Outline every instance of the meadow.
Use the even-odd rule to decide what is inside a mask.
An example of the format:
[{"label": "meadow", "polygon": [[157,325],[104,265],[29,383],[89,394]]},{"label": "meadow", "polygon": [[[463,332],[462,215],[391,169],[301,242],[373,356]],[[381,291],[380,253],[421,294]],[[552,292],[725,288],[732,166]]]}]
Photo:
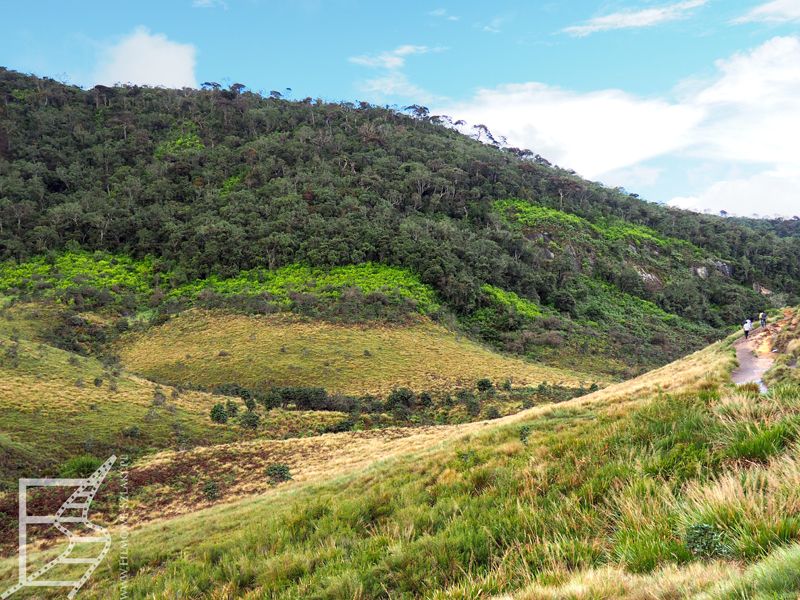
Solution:
[{"label": "meadow", "polygon": [[575,387],[603,381],[596,376],[552,367],[498,354],[423,317],[411,324],[338,324],[283,315],[256,316],[194,310],[182,313],[164,324],[123,338],[117,348],[125,368],[154,380],[172,384],[213,386],[231,382],[255,389],[267,389],[273,386],[321,386],[333,392],[356,395],[369,394],[384,397],[394,388],[406,387],[416,391],[450,391],[460,387],[473,388],[476,381],[489,376],[498,383],[508,379],[516,387],[549,383]]},{"label": "meadow", "polygon": [[[342,598],[418,597],[468,598],[510,595],[515,598],[636,597],[643,585],[669,593],[705,592],[725,595],[716,585],[774,589],[778,571],[785,589],[792,581],[784,568],[793,553],[773,554],[800,536],[797,429],[800,418],[800,396],[793,387],[776,387],[767,395],[727,383],[734,361],[730,339],[646,375],[561,404],[538,407],[491,422],[430,430],[388,448],[385,455],[374,445],[373,461],[353,468],[314,460],[318,449],[292,467],[302,472],[304,460],[313,465],[302,480],[273,487],[235,469],[240,492],[252,486],[260,493],[133,530],[131,593],[139,597]],[[113,561],[85,589],[86,598],[107,598],[116,586]],[[242,465],[257,464],[256,475],[271,460],[269,451],[243,448]],[[760,561],[773,561],[755,580],[749,577]],[[169,464],[175,458],[165,454],[143,469]],[[205,457],[194,464],[212,463],[213,450]]]}]

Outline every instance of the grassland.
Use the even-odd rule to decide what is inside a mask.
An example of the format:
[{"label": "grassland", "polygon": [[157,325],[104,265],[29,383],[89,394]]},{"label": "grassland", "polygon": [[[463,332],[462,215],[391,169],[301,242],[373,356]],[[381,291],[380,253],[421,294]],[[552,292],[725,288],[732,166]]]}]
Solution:
[{"label": "grassland", "polygon": [[472,388],[478,379],[489,377],[498,382],[508,379],[516,386],[536,385],[544,381],[576,387],[597,381],[596,377],[498,355],[423,318],[410,325],[399,326],[373,325],[343,325],[282,316],[251,316],[202,311],[183,313],[162,325],[123,339],[118,349],[125,367],[151,379],[172,384],[213,386],[233,381],[255,389],[289,385],[322,386],[330,391],[356,395],[367,394],[384,396],[395,387],[408,387],[414,390],[450,390],[460,387]]},{"label": "grassland", "polygon": [[331,411],[262,411],[261,422],[256,430],[243,429],[234,420],[227,425],[213,424],[209,417],[211,407],[218,402],[233,401],[241,405],[241,400],[200,392],[159,385],[88,356],[81,356],[44,344],[41,339],[58,313],[58,306],[45,303],[18,304],[0,312],[0,449],[3,459],[0,463],[0,489],[21,476],[54,475],[66,459],[83,454],[106,456],[112,452],[125,453],[133,457],[168,448],[185,448],[263,436],[274,438],[317,434],[342,420],[345,415]]},{"label": "grassland", "polygon": [[[130,540],[131,592],[134,597],[339,598],[419,597],[476,598],[511,594],[520,598],[635,597],[645,584],[676,594],[710,589],[722,579],[744,577],[747,568],[798,536],[795,431],[800,415],[800,398],[793,389],[776,390],[769,396],[757,396],[726,383],[734,362],[730,342],[722,342],[653,373],[559,405],[539,407],[493,422],[419,432],[420,436],[360,446],[353,432],[330,437],[332,443],[356,450],[337,464],[310,440],[287,440],[285,449],[303,443],[293,467],[304,479],[272,489],[255,476],[268,461],[291,459],[255,442],[230,448],[231,460],[209,449],[180,454],[197,481],[204,478],[203,464],[210,464],[208,476],[222,477],[228,459],[241,466],[232,469],[231,498],[254,491],[260,494],[135,529]],[[108,598],[117,587],[114,563],[109,562],[87,586],[86,598]],[[142,471],[170,468],[179,457],[168,453],[141,464]],[[367,447],[371,448],[373,462],[361,460]],[[185,511],[176,492],[174,512]],[[701,540],[688,543],[690,530]],[[6,562],[0,572],[12,571]]]}]

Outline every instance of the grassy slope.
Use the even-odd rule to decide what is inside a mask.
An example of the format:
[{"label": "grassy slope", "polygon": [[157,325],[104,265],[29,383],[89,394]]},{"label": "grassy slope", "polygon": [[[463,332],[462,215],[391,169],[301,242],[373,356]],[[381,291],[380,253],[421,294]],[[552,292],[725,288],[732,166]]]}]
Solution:
[{"label": "grassy slope", "polygon": [[336,412],[294,411],[289,415],[280,410],[262,411],[262,422],[258,432],[248,432],[232,423],[227,426],[213,424],[208,416],[212,405],[226,398],[195,391],[179,391],[103,365],[94,358],[81,356],[41,343],[41,337],[56,309],[48,304],[20,304],[3,311],[0,317],[0,456],[0,485],[22,476],[54,475],[66,459],[85,453],[101,456],[122,452],[135,456],[167,448],[183,448],[252,438],[257,435],[280,438],[317,432],[341,420],[345,415]]},{"label": "grassy slope", "polygon": [[[676,483],[694,479],[700,465],[712,464],[710,450],[718,441],[702,443],[703,436],[725,438],[722,425],[714,421],[720,398],[709,388],[726,377],[733,363],[730,347],[724,342],[643,377],[558,406],[537,408],[502,420],[497,427],[467,425],[456,440],[442,444],[430,441],[403,457],[380,462],[355,475],[331,469],[329,483],[280,488],[263,496],[207,510],[136,530],[131,540],[132,593],[136,597],[233,597],[328,598],[381,597],[388,589],[394,597],[437,596],[436,589],[452,597],[468,598],[526,586],[536,572],[544,584],[560,583],[572,570],[614,562],[638,571],[690,557],[681,548],[679,524],[695,515],[677,508]],[[84,593],[87,598],[108,598],[115,588],[115,576],[103,566]],[[688,438],[697,437],[701,452],[674,459],[675,449],[689,443]],[[527,445],[520,441],[521,425],[529,426]],[[657,390],[676,391],[678,396],[660,395]]]},{"label": "grassy slope", "polygon": [[211,386],[231,382],[255,388],[283,385],[321,386],[331,391],[358,395],[369,393],[383,396],[394,387],[406,386],[416,390],[451,390],[458,386],[472,387],[477,379],[489,377],[498,382],[510,378],[515,385],[535,385],[543,381],[571,386],[596,381],[596,377],[501,356],[424,319],[410,326],[341,325],[282,316],[249,316],[194,311],[182,314],[165,324],[141,334],[133,334],[119,346],[124,366],[150,378],[168,383]]}]

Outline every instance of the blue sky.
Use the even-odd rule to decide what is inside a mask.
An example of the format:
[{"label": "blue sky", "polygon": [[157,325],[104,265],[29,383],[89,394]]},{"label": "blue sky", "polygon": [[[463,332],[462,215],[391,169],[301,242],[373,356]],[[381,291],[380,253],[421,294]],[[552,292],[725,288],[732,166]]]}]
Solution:
[{"label": "blue sky", "polygon": [[255,90],[292,89],[292,97],[319,97],[330,100],[366,100],[382,104],[424,103],[434,111],[486,125],[514,145],[528,147],[560,165],[610,185],[620,185],[647,198],[698,210],[764,215],[800,213],[800,29],[800,0],[622,0],[454,2],[413,0],[402,3],[348,0],[176,0],[157,2],[62,1],[6,3],[0,25],[0,64],[17,70],[50,76],[87,87],[118,81],[173,86],[196,86],[205,81],[240,82]]}]

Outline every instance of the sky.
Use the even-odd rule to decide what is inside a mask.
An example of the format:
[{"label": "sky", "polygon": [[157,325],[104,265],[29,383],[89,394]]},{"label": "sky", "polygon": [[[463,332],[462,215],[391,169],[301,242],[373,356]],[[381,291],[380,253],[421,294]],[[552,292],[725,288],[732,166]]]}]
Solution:
[{"label": "sky", "polygon": [[647,199],[697,211],[767,217],[800,215],[800,0],[572,0],[568,2],[524,0],[407,0],[401,3],[373,0],[133,0],[4,2],[0,24],[0,65],[86,87],[120,82],[175,87],[196,87],[204,82],[241,83],[256,91],[278,90],[292,98],[314,97],[334,101],[363,101],[400,107],[418,103],[471,125],[482,124],[513,146],[530,149],[554,163],[609,186],[620,186]]}]

